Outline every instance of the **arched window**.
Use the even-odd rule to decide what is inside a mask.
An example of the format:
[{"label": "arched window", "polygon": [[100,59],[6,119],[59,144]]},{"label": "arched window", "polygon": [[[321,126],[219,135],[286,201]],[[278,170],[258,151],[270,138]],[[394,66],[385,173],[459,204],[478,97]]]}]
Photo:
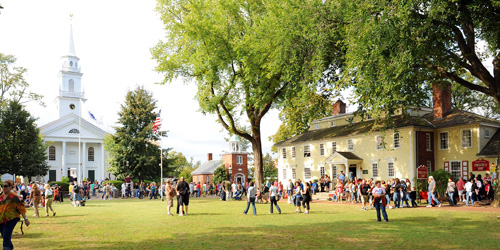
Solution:
[{"label": "arched window", "polygon": [[94,149],[93,147],[89,147],[88,150],[88,161],[94,161],[95,157],[94,158],[95,152],[94,154]]},{"label": "arched window", "polygon": [[74,81],[75,80],[71,79],[69,81],[68,87],[68,91],[70,92],[74,92]]},{"label": "arched window", "polygon": [[49,161],[55,161],[56,159],[56,150],[55,146],[50,146],[49,149]]}]

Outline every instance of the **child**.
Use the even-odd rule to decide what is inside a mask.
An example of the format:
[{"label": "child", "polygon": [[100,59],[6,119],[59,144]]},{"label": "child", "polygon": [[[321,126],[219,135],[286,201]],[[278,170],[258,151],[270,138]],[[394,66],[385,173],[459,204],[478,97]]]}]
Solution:
[{"label": "child", "polygon": [[417,207],[418,206],[416,202],[416,191],[415,187],[412,187],[410,194],[411,202],[412,202],[411,206],[413,207]]}]

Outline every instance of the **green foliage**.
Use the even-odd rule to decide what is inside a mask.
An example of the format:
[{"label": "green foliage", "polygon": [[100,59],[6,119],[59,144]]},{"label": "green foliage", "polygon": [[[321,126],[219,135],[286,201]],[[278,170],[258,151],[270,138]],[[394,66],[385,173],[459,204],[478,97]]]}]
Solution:
[{"label": "green foliage", "polygon": [[62,191],[69,191],[69,182],[64,181],[60,181],[58,182],[49,182],[50,186],[56,185],[61,187]]},{"label": "green foliage", "polygon": [[[479,92],[471,96],[471,90],[461,85],[452,85],[452,100],[454,108],[480,114],[490,118],[496,119],[500,118],[500,108],[499,106],[493,97],[480,92]],[[470,81],[474,81],[474,79],[470,79],[473,77],[469,77]],[[481,82],[476,84],[484,86]]]},{"label": "green foliage", "polygon": [[62,177],[62,182],[68,182],[69,184],[69,177],[65,176]]},{"label": "green foliage", "polygon": [[[108,135],[105,139],[105,147],[110,155],[108,161],[110,165],[109,171],[119,178],[123,178],[128,174],[135,178],[138,178],[142,180],[159,178],[160,174],[160,148],[155,142],[160,140],[159,136],[153,133],[152,127],[156,118],[156,113],[152,111],[156,110],[156,101],[153,97],[152,93],[141,86],[127,93],[125,103],[121,105],[121,109],[118,114],[119,116],[118,126],[114,135]],[[163,169],[165,177],[172,172],[168,166],[168,162],[164,150]],[[128,168],[127,161],[129,162]]]},{"label": "green foliage", "polygon": [[436,190],[438,193],[443,194],[445,193],[447,188],[448,180],[451,176],[451,173],[443,170],[444,169],[439,169],[429,174],[429,176],[433,176],[433,177],[436,182]]},{"label": "green foliage", "polygon": [[189,166],[185,166],[187,167],[183,167],[178,176],[180,179],[180,177],[184,177],[186,182],[190,183],[191,181],[192,183],[192,177],[191,172],[192,172],[196,169]]},{"label": "green foliage", "polygon": [[116,187],[116,188],[121,190],[121,185],[122,185],[124,181],[118,180],[111,180],[109,181],[104,181],[103,184],[104,186],[106,183],[110,183],[110,185],[112,185]]},{"label": "green foliage", "polygon": [[0,109],[0,163],[0,174],[10,173],[11,174],[20,175],[28,177],[40,175],[42,176],[46,175],[49,168],[46,153],[47,146],[41,137],[40,132],[35,123],[36,119],[32,117],[28,111],[26,111],[22,105],[13,101],[9,101],[8,104]]},{"label": "green foliage", "polygon": [[223,181],[225,181],[229,179],[229,173],[227,169],[226,169],[224,165],[219,166],[214,172],[214,176],[213,183],[219,183]]},{"label": "green foliage", "polygon": [[0,107],[5,107],[8,100],[18,103],[24,103],[28,101],[35,101],[42,105],[44,105],[42,100],[43,96],[39,95],[28,90],[29,85],[24,78],[26,71],[24,67],[15,66],[16,58],[11,55],[7,55],[0,53]]},{"label": "green foliage", "polygon": [[264,158],[263,160],[264,166],[264,177],[266,178],[277,179],[278,175],[278,168],[276,167],[277,159],[273,159],[269,153],[267,153]]},{"label": "green foliage", "polygon": [[[167,83],[178,77],[183,77],[186,81],[195,80],[198,88],[197,98],[202,112],[216,114],[219,122],[228,131],[250,141],[254,155],[255,175],[257,186],[263,183],[263,173],[261,131],[261,121],[271,108],[286,106],[298,93],[316,92],[317,83],[327,68],[336,73],[337,61],[341,56],[339,47],[335,39],[337,23],[329,22],[330,10],[324,6],[331,2],[318,0],[305,2],[300,0],[282,1],[269,0],[257,1],[233,0],[234,1],[216,0],[191,1],[187,0],[164,0],[158,2],[157,9],[165,25],[167,41],[161,41],[152,50],[153,57],[158,61],[157,71],[165,74],[163,83]],[[251,131],[241,131],[242,127],[249,127]]]},{"label": "green foliage", "polygon": [[167,157],[168,161],[168,165],[170,169],[174,169],[172,175],[175,176],[179,176],[180,173],[183,172],[185,167],[190,167],[192,163],[193,162],[189,162],[183,154],[182,152],[170,151]]}]

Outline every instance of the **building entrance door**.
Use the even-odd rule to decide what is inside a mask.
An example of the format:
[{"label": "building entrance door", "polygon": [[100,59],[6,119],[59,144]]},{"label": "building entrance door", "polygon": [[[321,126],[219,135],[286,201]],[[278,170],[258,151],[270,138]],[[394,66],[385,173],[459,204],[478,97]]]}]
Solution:
[{"label": "building entrance door", "polygon": [[349,171],[348,175],[351,180],[355,180],[354,179],[356,176],[356,172],[357,172],[356,168],[356,164],[351,164],[349,167]]}]

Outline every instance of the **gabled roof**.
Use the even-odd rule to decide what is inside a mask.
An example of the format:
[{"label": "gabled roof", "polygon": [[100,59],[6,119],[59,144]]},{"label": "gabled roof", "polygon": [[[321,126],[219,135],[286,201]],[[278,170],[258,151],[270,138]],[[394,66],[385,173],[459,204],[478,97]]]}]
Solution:
[{"label": "gabled roof", "polygon": [[500,121],[493,119],[487,118],[483,116],[465,111],[461,110],[455,110],[457,109],[449,111],[451,112],[446,113],[444,117],[440,119],[434,119],[433,113],[427,114],[422,117],[427,120],[431,123],[437,128],[441,128],[454,126],[471,124],[484,123],[490,123],[500,125]]},{"label": "gabled roof", "polygon": [[[293,137],[287,140],[275,144],[275,146],[286,146],[298,143],[321,140],[326,139],[338,137],[357,135],[368,133],[372,128],[374,124],[374,119],[369,121],[364,121],[347,125],[333,127],[321,129],[307,131],[304,133]],[[404,117],[400,115],[393,117],[394,121],[394,128],[400,128],[410,126],[433,128],[431,124],[425,120],[419,117],[414,116]],[[381,128],[373,130],[376,131],[380,131]]]},{"label": "gabled roof", "polygon": [[192,172],[191,175],[211,174],[214,174],[214,171],[223,164],[221,160],[212,160],[204,163],[199,167]]},{"label": "gabled roof", "polygon": [[[61,118],[39,127],[41,132],[44,137],[49,136],[53,133],[56,133],[62,129],[66,128],[71,125],[78,126],[79,122],[79,116],[73,114],[69,114]],[[107,132],[81,117],[81,126],[80,130],[86,130],[92,133],[85,136],[92,136],[96,138],[102,139],[106,136]],[[72,137],[70,134],[65,137]],[[78,137],[78,134],[75,134],[75,137]]]},{"label": "gabled roof", "polygon": [[500,129],[498,129],[485,146],[477,155],[478,156],[490,156],[495,157],[498,155],[499,149]]},{"label": "gabled roof", "polygon": [[338,153],[347,159],[352,160],[362,160],[362,158],[358,157],[358,156],[351,152],[347,152],[337,151],[337,153]]}]

